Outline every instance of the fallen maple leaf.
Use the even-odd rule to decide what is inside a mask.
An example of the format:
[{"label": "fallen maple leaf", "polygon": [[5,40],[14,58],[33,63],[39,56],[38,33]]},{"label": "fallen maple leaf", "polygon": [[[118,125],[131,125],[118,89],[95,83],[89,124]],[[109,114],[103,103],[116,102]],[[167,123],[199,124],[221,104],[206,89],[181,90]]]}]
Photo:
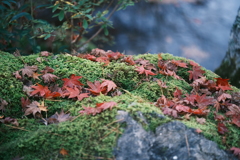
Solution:
[{"label": "fallen maple leaf", "polygon": [[217,87],[218,87],[224,91],[227,90],[232,90],[232,89],[229,84],[228,81],[229,79],[218,78],[214,78],[218,81],[216,81]]},{"label": "fallen maple leaf", "polygon": [[38,105],[38,108],[42,111],[48,112],[46,111],[48,111],[47,106],[46,107],[43,100],[41,103],[41,104]]},{"label": "fallen maple leaf", "polygon": [[200,65],[198,64],[193,61],[189,61],[190,65],[195,66],[196,67]]},{"label": "fallen maple leaf", "polygon": [[32,77],[34,72],[38,69],[38,67],[34,65],[32,66],[25,66],[23,67],[25,68],[18,70],[22,72],[22,76],[27,75],[28,77]]},{"label": "fallen maple leaf", "polygon": [[112,109],[113,107],[117,105],[117,103],[112,101],[111,102],[107,102],[99,103],[96,104],[97,107],[102,109],[103,111],[107,109],[113,110]]},{"label": "fallen maple leaf", "polygon": [[228,132],[228,130],[225,124],[221,122],[218,122],[217,129],[218,127],[218,132],[221,134],[226,134],[224,133]]},{"label": "fallen maple leaf", "polygon": [[48,66],[47,66],[43,69],[45,70],[39,71],[44,74],[49,73],[53,73],[54,71],[54,69]]},{"label": "fallen maple leaf", "polygon": [[112,91],[116,89],[117,87],[117,86],[113,81],[104,79],[100,79],[103,81],[100,86],[102,88],[108,87],[107,88],[107,93],[111,91],[112,89]]},{"label": "fallen maple leaf", "polygon": [[109,57],[99,57],[95,59],[97,60],[95,61],[102,63],[100,62],[104,63],[104,66],[107,66],[110,62],[108,58]]},{"label": "fallen maple leaf", "polygon": [[54,81],[60,77],[58,77],[56,75],[49,73],[45,73],[42,77],[44,81],[44,83],[56,82]]},{"label": "fallen maple leaf", "polygon": [[181,99],[182,93],[183,92],[179,89],[177,87],[173,94],[174,96],[175,97],[179,99]]},{"label": "fallen maple leaf", "polygon": [[157,75],[150,70],[143,69],[145,68],[141,65],[140,67],[138,66],[136,66],[136,71],[140,73],[138,74],[145,74],[146,76],[151,75]]},{"label": "fallen maple leaf", "polygon": [[19,124],[17,120],[17,119],[9,117],[4,118],[6,119],[0,119],[0,123],[1,122],[4,124],[11,124],[17,126],[19,126]]},{"label": "fallen maple leaf", "polygon": [[21,79],[22,79],[22,77],[19,73],[19,71],[17,71],[12,74],[16,77],[14,78]]},{"label": "fallen maple leaf", "polygon": [[135,65],[136,63],[134,61],[132,56],[126,56],[128,57],[124,57],[123,61],[126,62],[131,65]]},{"label": "fallen maple leaf", "polygon": [[171,116],[175,118],[177,118],[178,117],[177,112],[177,111],[171,108],[167,107],[164,107],[162,108],[163,114]]},{"label": "fallen maple leaf", "polygon": [[202,96],[198,95],[196,95],[195,101],[197,102],[197,106],[200,108],[206,107],[207,106],[211,104],[215,104],[215,99],[211,97],[206,97],[206,96],[204,93]]},{"label": "fallen maple leaf", "polygon": [[172,63],[180,67],[184,68],[188,68],[186,63],[185,62],[181,62],[181,60],[171,60],[171,64]]},{"label": "fallen maple leaf", "polygon": [[82,106],[84,110],[79,111],[80,114],[83,115],[85,114],[90,115],[90,114],[95,115],[98,113],[101,113],[102,111],[102,109],[100,108],[88,107]]},{"label": "fallen maple leaf", "polygon": [[89,93],[82,93],[76,97],[79,99],[77,100],[80,101],[85,98],[89,97]]},{"label": "fallen maple leaf", "polygon": [[240,114],[233,116],[232,121],[232,123],[238,126],[239,128],[240,126]]},{"label": "fallen maple leaf", "polygon": [[71,74],[69,79],[67,78],[62,79],[64,82],[63,86],[64,86],[68,87],[73,88],[73,86],[84,85],[79,81],[77,80],[83,77],[81,76],[75,76],[75,74]]},{"label": "fallen maple leaf", "polygon": [[68,155],[68,151],[63,148],[59,151],[60,154],[64,156],[67,155]]},{"label": "fallen maple leaf", "polygon": [[40,105],[37,101],[33,101],[31,104],[27,105],[26,109],[25,107],[24,115],[26,116],[32,114],[33,114],[33,115],[35,119],[36,115],[37,113],[37,117],[41,117],[41,112],[40,108],[37,107]]},{"label": "fallen maple leaf", "polygon": [[112,60],[116,60],[124,56],[124,55],[119,52],[109,52],[111,53],[106,53],[107,57]]},{"label": "fallen maple leaf", "polygon": [[23,96],[21,99],[21,105],[23,110],[26,110],[24,109],[28,106],[27,105],[31,104],[31,103],[28,97],[25,99]]},{"label": "fallen maple leaf", "polygon": [[37,86],[32,86],[30,87],[36,89],[30,93],[32,94],[29,94],[32,96],[38,93],[39,93],[42,98],[46,93],[50,91],[47,86],[43,86],[37,83]]},{"label": "fallen maple leaf", "polygon": [[39,77],[39,76],[43,74],[39,74],[34,72],[32,78],[33,76],[33,79],[37,80],[36,79],[40,80]]},{"label": "fallen maple leaf", "polygon": [[59,123],[70,120],[71,120],[75,117],[70,116],[70,113],[67,114],[66,115],[62,109],[60,113],[56,112],[55,114],[48,118],[47,119],[48,124]]},{"label": "fallen maple leaf", "polygon": [[231,95],[226,93],[222,93],[217,99],[219,102],[221,102],[219,101],[225,102],[226,99],[231,99],[233,97]]},{"label": "fallen maple leaf", "polygon": [[68,93],[63,94],[68,96],[68,98],[74,98],[79,96],[80,92],[78,88],[76,87],[73,88],[65,87],[68,92]]},{"label": "fallen maple leaf", "polygon": [[190,107],[178,104],[178,105],[175,106],[175,109],[179,112],[187,112],[188,113],[190,109]]},{"label": "fallen maple leaf", "polygon": [[83,106],[83,109],[85,109],[78,112],[83,115],[85,114],[90,115],[90,114],[95,115],[102,112],[103,111],[107,109],[113,109],[111,108],[117,105],[117,103],[112,101],[110,102],[97,103],[95,108],[93,107],[87,107]]},{"label": "fallen maple leaf", "polygon": [[102,88],[101,85],[102,84],[98,81],[96,81],[93,83],[89,81],[87,81],[87,83],[90,88],[91,89],[87,89],[94,95],[99,95],[100,93],[105,94],[107,90],[107,87]]},{"label": "fallen maple leaf", "polygon": [[199,77],[203,77],[203,74],[206,72],[203,70],[201,70],[201,66],[193,66],[193,70],[191,71],[187,71],[190,73],[189,78],[189,80],[193,80],[191,79],[195,80],[199,78]]}]

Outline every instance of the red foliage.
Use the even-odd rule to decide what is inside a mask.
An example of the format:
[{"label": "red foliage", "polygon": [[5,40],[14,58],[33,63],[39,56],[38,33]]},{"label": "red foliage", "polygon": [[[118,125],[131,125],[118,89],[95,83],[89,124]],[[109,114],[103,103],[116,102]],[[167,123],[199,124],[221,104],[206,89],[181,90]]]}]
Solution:
[{"label": "red foliage", "polygon": [[75,76],[75,74],[71,74],[69,79],[67,78],[62,79],[64,82],[63,86],[66,87],[68,87],[73,88],[74,86],[83,85],[80,81],[77,80],[83,77],[81,76]]},{"label": "red foliage", "polygon": [[150,70],[143,69],[145,68],[142,66],[138,67],[140,66],[135,67],[137,68],[136,71],[140,73],[138,74],[145,74],[146,76],[151,75],[157,75],[154,73]]}]

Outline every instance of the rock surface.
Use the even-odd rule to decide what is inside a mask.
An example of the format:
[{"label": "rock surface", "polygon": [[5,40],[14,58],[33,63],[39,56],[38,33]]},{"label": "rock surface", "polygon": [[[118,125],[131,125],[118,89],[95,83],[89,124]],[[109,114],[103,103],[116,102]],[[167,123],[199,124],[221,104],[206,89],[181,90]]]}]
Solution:
[{"label": "rock surface", "polygon": [[127,123],[127,126],[124,133],[118,140],[117,146],[115,149],[114,153],[117,160],[171,160],[169,159],[178,160],[224,160],[237,160],[237,158],[223,150],[218,148],[217,144],[207,139],[202,135],[196,132],[195,129],[188,128],[182,123],[178,121],[175,121],[164,124],[156,128],[156,132],[154,133],[144,130],[142,126],[133,119],[127,112],[123,111],[118,111],[117,119],[125,119],[123,121]]}]

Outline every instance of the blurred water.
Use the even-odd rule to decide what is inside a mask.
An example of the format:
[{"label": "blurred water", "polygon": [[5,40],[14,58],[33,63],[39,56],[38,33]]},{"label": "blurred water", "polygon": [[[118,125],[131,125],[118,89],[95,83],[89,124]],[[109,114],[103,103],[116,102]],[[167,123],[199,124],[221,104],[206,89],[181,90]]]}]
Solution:
[{"label": "blurred water", "polygon": [[229,37],[231,28],[236,16],[238,8],[240,5],[240,0],[204,0],[202,4],[184,2],[177,0],[171,0],[177,2],[168,4],[148,2],[150,3],[143,2],[139,3],[132,7],[129,7],[125,10],[116,12],[112,18],[114,29],[109,33],[114,35],[116,44],[112,46],[105,46],[103,49],[124,52],[127,54],[140,54],[148,52],[153,53],[167,52],[177,56],[181,56],[192,59],[196,61],[206,68],[212,70],[216,69],[220,64],[227,50]]}]

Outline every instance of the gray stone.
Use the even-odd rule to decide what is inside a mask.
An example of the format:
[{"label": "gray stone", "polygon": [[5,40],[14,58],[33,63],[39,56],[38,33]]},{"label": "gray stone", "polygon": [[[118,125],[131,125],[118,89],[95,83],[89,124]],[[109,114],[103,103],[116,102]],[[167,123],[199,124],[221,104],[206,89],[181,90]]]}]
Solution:
[{"label": "gray stone", "polygon": [[[114,151],[114,154],[117,160],[238,160],[235,156],[219,148],[216,143],[206,139],[203,135],[196,133],[194,129],[186,127],[184,124],[178,121],[175,121],[164,124],[156,128],[156,132],[154,133],[150,131],[145,131],[141,125],[137,122],[126,112],[122,111],[118,111],[117,119],[125,119],[120,122],[126,122],[127,126],[124,133],[118,140],[117,145]],[[141,113],[141,117],[143,116]]]}]

